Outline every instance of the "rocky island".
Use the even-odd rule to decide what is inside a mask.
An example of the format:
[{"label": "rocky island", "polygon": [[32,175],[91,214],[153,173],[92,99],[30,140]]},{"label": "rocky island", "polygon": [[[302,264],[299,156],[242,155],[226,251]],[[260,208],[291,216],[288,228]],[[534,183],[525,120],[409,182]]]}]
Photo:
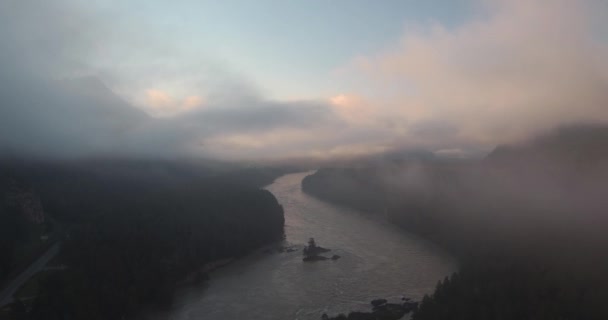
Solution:
[{"label": "rocky island", "polygon": [[315,261],[332,260],[336,260],[341,257],[338,255],[334,255],[330,258],[320,255],[324,253],[331,251],[331,250],[316,245],[314,238],[310,238],[308,242],[308,246],[303,249],[303,254],[304,256],[303,261],[308,262]]}]

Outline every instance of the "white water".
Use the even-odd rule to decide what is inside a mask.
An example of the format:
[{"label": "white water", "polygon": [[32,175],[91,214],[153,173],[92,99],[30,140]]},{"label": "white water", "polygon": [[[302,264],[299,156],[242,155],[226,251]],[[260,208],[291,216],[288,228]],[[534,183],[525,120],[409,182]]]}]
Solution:
[{"label": "white water", "polygon": [[374,216],[335,206],[318,200],[301,192],[301,181],[308,173],[298,173],[283,176],[267,187],[284,207],[286,239],[284,245],[296,245],[300,250],[310,237],[314,237],[318,245],[332,249],[327,255],[339,254],[341,259],[334,261],[302,262],[302,251],[278,253],[258,252],[211,273],[211,280],[204,288],[187,290],[178,296],[175,310],[170,314],[170,319],[282,319],[320,319],[323,312],[331,315],[357,310],[369,311],[371,299],[384,298],[396,300],[403,295],[418,300],[426,293],[431,293],[439,280],[456,270],[456,262],[451,256],[436,246],[421,238],[407,233],[387,223],[376,220]]}]

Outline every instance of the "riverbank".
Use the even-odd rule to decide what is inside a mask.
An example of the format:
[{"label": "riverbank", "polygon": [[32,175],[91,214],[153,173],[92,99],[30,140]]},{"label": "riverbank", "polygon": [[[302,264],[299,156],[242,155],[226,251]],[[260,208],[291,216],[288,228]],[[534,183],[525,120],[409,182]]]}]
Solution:
[{"label": "riverbank", "polygon": [[260,256],[268,254],[299,252],[302,249],[297,246],[291,245],[286,245],[283,240],[278,240],[272,243],[264,245],[240,256],[229,258],[220,259],[207,263],[191,272],[182,280],[179,281],[176,286],[179,288],[187,288],[194,285],[199,285],[202,283],[211,279],[211,273],[247,257],[256,256]]},{"label": "riverbank", "polygon": [[323,320],[397,320],[401,319],[406,315],[413,311],[417,310],[419,303],[412,301],[408,298],[403,297],[400,302],[390,302],[386,299],[376,299],[371,301],[372,311],[354,311],[347,314],[341,314],[334,316],[328,316],[327,314],[323,314],[321,318]]},{"label": "riverbank", "polygon": [[220,259],[207,263],[201,267],[191,272],[185,277],[181,280],[176,283],[176,287],[180,287],[192,285],[196,285],[200,284],[205,281],[209,280],[209,273],[222,267],[227,265],[235,260],[237,258],[227,258],[223,259]]},{"label": "riverbank", "polygon": [[7,284],[0,293],[0,309],[13,302],[13,296],[22,285],[38,272],[52,259],[56,256],[60,249],[60,242],[56,242],[51,246],[40,256],[16,277]]}]

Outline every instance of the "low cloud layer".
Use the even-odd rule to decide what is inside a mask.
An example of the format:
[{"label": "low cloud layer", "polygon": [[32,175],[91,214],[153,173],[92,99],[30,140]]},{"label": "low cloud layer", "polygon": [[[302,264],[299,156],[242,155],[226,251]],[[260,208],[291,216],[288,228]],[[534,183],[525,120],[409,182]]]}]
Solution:
[{"label": "low cloud layer", "polygon": [[476,19],[450,31],[439,25],[427,26],[406,33],[398,45],[372,56],[360,56],[340,71],[352,77],[368,79],[360,90],[372,96],[379,117],[385,114],[401,120],[400,125],[404,132],[403,139],[423,144],[438,145],[449,144],[453,147],[479,145],[491,146],[496,144],[512,142],[563,124],[608,121],[608,46],[597,28],[598,14],[593,12],[607,7],[598,2],[557,0],[549,2],[521,1],[487,1],[481,5]]},{"label": "low cloud layer", "polygon": [[[276,131],[283,137],[291,132],[298,132],[326,128],[328,124],[335,128],[340,122],[326,104],[313,102],[277,102],[261,100],[248,100],[236,105],[226,104],[211,105],[199,110],[192,110],[167,118],[155,118],[132,106],[113,93],[98,78],[80,78],[71,80],[43,82],[35,79],[27,78],[0,89],[0,117],[3,121],[0,131],[0,144],[3,152],[15,154],[23,153],[38,156],[50,155],[55,157],[68,156],[110,155],[137,156],[228,156],[230,147],[235,147],[244,152],[255,150],[270,143],[256,138]],[[238,136],[248,137],[239,144],[229,144]]]},{"label": "low cloud layer", "polygon": [[[438,24],[407,28],[401,40],[372,55],[358,56],[336,68],[335,80],[344,85],[344,91],[333,96],[284,101],[270,99],[251,81],[231,71],[223,64],[204,59],[187,65],[178,61],[186,54],[170,41],[164,44],[148,35],[131,31],[119,32],[129,24],[121,20],[114,24],[103,13],[88,11],[72,1],[38,4],[31,1],[8,1],[0,2],[0,70],[0,153],[43,156],[137,155],[160,156],[208,156],[236,159],[260,159],[306,157],[325,158],[381,152],[396,148],[427,149],[439,155],[463,157],[499,144],[513,142],[564,124],[587,122],[608,123],[608,46],[603,31],[607,30],[599,1],[578,2],[559,0],[541,4],[528,1],[480,1],[477,14],[469,21],[449,30]],[[145,50],[155,53],[151,64],[137,63]],[[165,79],[165,88],[158,88],[158,79]]]}]

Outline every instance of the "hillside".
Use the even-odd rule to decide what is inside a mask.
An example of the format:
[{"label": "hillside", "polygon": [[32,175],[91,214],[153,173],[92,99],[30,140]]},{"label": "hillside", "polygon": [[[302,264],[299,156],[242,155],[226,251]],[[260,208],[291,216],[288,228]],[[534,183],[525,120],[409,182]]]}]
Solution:
[{"label": "hillside", "polygon": [[608,247],[604,227],[608,221],[606,213],[608,194],[608,128],[599,126],[567,127],[518,145],[499,147],[480,162],[441,164],[434,162],[413,162],[397,165],[384,164],[376,167],[320,170],[303,182],[303,191],[327,201],[359,208],[381,218],[385,217],[409,231],[423,235],[456,253],[462,261],[462,271],[440,283],[434,295],[425,299],[414,319],[461,319],[464,314],[467,319],[605,319],[608,311],[601,302],[608,296],[608,287],[603,272],[608,265]]},{"label": "hillside", "polygon": [[[195,272],[206,264],[221,259],[237,257],[261,246],[282,239],[284,219],[282,208],[272,194],[256,187],[268,180],[241,175],[248,182],[225,181],[216,173],[205,168],[164,162],[108,161],[97,160],[77,163],[21,162],[5,162],[2,166],[3,171],[28,183],[40,198],[41,205],[45,213],[63,227],[63,245],[57,261],[68,268],[51,272],[38,279],[35,299],[28,302],[28,318],[33,319],[63,319],[68,314],[71,318],[104,319],[135,318],[143,307],[163,308],[170,305],[175,286],[194,273],[194,279],[203,280],[207,275]],[[16,220],[4,219],[0,225],[7,228],[16,228]],[[24,310],[17,308],[15,316]],[[3,252],[7,257],[12,252]]]}]

